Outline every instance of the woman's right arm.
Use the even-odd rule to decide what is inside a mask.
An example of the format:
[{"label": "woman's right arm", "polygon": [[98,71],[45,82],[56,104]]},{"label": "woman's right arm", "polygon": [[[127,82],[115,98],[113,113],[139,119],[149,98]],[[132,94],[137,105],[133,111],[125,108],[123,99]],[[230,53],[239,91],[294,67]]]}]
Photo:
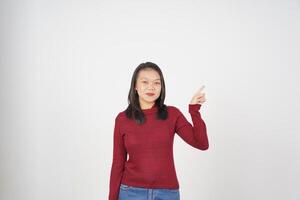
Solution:
[{"label": "woman's right arm", "polygon": [[124,141],[120,131],[120,113],[115,119],[114,133],[113,136],[113,156],[111,170],[110,176],[109,195],[108,199],[111,200],[118,200],[119,190],[124,169],[124,165],[127,158],[127,153],[124,145]]}]

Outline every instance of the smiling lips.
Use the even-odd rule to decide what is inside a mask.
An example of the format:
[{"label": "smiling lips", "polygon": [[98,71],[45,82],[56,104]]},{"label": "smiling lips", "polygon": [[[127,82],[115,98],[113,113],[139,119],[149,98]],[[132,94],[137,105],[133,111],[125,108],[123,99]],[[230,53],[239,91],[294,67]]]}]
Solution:
[{"label": "smiling lips", "polygon": [[151,96],[156,95],[153,93],[146,93],[146,95]]}]

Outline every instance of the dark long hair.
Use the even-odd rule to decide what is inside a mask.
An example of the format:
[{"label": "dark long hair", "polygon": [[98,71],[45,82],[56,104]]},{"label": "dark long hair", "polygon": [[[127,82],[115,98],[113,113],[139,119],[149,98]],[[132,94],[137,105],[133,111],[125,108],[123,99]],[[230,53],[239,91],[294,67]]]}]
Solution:
[{"label": "dark long hair", "polygon": [[129,104],[126,110],[125,111],[126,116],[130,119],[131,119],[135,120],[137,124],[142,124],[146,121],[144,113],[142,111],[140,106],[138,93],[136,92],[135,88],[138,74],[140,70],[151,69],[155,70],[159,74],[161,81],[161,91],[160,95],[158,99],[157,98],[154,105],[158,107],[158,111],[156,117],[157,119],[164,120],[168,118],[167,106],[164,103],[166,93],[165,84],[162,72],[160,68],[154,63],[150,62],[146,62],[138,65],[134,72],[131,80],[131,84],[128,96],[128,104]]}]

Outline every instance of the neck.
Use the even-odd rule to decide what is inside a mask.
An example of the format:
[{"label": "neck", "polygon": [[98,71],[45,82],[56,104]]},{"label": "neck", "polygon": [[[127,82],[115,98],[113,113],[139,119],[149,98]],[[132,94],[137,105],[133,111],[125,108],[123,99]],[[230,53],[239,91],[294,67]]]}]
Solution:
[{"label": "neck", "polygon": [[155,102],[154,102],[150,104],[141,103],[140,101],[140,106],[142,110],[147,109],[148,109],[152,108],[155,104]]}]

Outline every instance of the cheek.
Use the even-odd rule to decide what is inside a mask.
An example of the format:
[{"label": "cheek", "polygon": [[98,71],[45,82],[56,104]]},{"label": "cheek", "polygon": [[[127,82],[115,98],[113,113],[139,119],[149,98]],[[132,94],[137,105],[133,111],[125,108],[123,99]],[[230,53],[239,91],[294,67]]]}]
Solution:
[{"label": "cheek", "polygon": [[158,88],[157,91],[157,95],[158,97],[161,93],[161,88]]},{"label": "cheek", "polygon": [[141,90],[142,87],[143,89],[143,85],[139,83],[137,83],[136,86],[137,89],[140,90]]},{"label": "cheek", "polygon": [[146,89],[147,87],[145,85],[141,85],[140,87],[140,91],[141,89],[142,91]]},{"label": "cheek", "polygon": [[138,85],[140,86],[137,86],[138,91],[139,91],[143,92],[146,88],[146,87],[142,85]]}]

